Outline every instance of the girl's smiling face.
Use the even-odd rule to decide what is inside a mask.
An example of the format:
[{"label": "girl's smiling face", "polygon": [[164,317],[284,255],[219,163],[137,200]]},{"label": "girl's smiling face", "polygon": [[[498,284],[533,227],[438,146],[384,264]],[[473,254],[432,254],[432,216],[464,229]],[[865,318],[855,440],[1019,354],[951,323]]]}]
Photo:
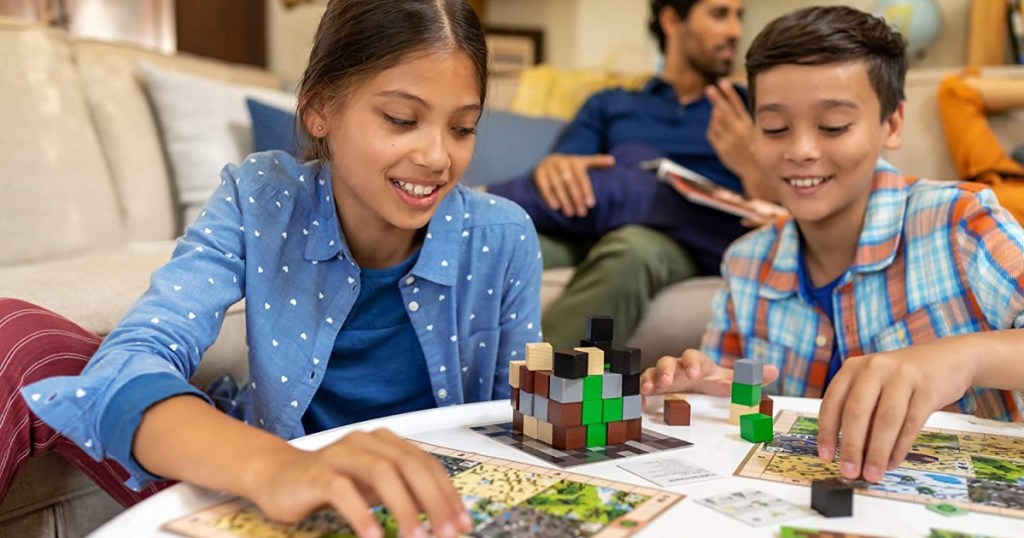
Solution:
[{"label": "girl's smiling face", "polygon": [[416,231],[427,225],[442,198],[451,191],[468,166],[473,152],[476,126],[481,113],[481,91],[474,65],[464,53],[444,51],[409,55],[396,65],[373,76],[352,90],[335,109],[324,115],[312,111],[307,118],[307,128],[314,136],[326,137],[330,149],[334,194],[343,230],[348,237],[368,231],[371,237],[398,231]]}]

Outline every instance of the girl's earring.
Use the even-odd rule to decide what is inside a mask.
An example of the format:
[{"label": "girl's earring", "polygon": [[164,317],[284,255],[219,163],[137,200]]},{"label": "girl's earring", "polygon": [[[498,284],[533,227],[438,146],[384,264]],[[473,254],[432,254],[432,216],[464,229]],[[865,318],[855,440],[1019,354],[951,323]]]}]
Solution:
[{"label": "girl's earring", "polygon": [[318,125],[317,126],[317,130],[318,132],[323,131],[324,128],[322,124]]}]

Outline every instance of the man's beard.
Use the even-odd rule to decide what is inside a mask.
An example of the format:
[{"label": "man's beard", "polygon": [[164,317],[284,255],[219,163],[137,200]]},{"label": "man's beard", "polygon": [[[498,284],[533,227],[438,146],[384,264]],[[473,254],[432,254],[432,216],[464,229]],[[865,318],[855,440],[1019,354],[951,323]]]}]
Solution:
[{"label": "man's beard", "polygon": [[716,81],[720,78],[724,77],[731,73],[733,61],[729,61],[722,64],[713,60],[705,60],[694,58],[688,58],[687,61],[690,67],[698,73],[710,83]]}]

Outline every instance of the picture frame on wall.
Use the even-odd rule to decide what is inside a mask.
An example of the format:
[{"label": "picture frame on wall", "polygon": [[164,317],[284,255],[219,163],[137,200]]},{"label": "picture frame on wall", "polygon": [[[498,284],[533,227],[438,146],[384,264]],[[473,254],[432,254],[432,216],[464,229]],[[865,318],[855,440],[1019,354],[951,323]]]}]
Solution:
[{"label": "picture frame on wall", "polygon": [[486,37],[491,60],[490,69],[493,74],[514,76],[524,69],[540,64],[544,61],[543,36],[543,30],[528,28],[498,27],[487,27],[486,32]]}]

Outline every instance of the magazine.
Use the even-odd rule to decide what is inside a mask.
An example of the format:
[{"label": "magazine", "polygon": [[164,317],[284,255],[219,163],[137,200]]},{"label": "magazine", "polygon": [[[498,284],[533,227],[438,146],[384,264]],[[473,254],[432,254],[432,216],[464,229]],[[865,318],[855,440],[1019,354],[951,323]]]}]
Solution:
[{"label": "magazine", "polygon": [[641,165],[644,169],[655,170],[659,180],[666,182],[690,202],[713,208],[749,220],[760,222],[785,213],[785,209],[778,205],[760,200],[750,200],[737,193],[716,184],[706,177],[684,166],[665,158],[643,162]]}]

